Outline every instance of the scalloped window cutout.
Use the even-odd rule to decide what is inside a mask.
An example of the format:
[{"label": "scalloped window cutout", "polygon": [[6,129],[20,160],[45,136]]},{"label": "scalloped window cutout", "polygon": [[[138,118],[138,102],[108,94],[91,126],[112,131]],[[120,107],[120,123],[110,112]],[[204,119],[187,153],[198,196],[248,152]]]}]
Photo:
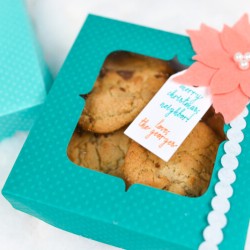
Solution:
[{"label": "scalloped window cutout", "polygon": [[121,178],[126,182],[127,188],[134,184],[142,184],[186,196],[195,197],[202,195],[208,188],[219,144],[225,139],[223,117],[219,114],[215,114],[212,106],[208,111],[172,158],[167,163],[161,160],[125,135],[124,131],[171,75],[185,68],[185,66],[179,64],[177,59],[167,61],[124,51],[116,51],[107,56],[102,67],[91,92],[86,95],[80,95],[85,99],[86,104],[68,146],[67,152],[69,159],[77,165]]}]

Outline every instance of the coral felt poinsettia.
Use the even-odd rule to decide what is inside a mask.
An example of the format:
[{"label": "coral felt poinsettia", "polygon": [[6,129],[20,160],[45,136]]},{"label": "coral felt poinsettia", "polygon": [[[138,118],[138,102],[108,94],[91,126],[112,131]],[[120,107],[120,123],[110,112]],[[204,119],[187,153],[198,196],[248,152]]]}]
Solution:
[{"label": "coral felt poinsettia", "polygon": [[175,77],[175,81],[188,85],[197,86],[208,86],[212,95],[213,105],[217,113],[220,112],[224,117],[226,123],[228,123],[241,113],[249,101],[250,93],[250,25],[246,14],[232,27],[224,26],[222,33],[212,28],[202,24],[200,30],[196,31],[188,31],[194,51],[195,49],[196,55],[192,58],[197,61],[185,71],[185,73],[179,76]]}]

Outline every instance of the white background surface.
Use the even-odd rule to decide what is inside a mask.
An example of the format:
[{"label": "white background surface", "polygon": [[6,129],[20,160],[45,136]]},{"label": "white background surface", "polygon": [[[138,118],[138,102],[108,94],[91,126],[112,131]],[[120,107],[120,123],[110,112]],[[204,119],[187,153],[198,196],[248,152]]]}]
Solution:
[{"label": "white background surface", "polygon": [[[250,2],[246,0],[205,0],[201,1],[193,0],[119,0],[49,0],[26,0],[34,26],[50,68],[55,76],[63,62],[82,24],[86,17],[87,13],[97,14],[168,31],[184,34],[186,29],[197,29],[202,21],[203,22],[213,27],[221,29],[224,23],[231,25],[244,13],[250,13]],[[115,249],[115,248],[56,229],[30,216],[15,210],[4,199],[0,194],[0,250],[35,250],[98,250]],[[1,189],[22,146],[27,136],[27,133],[18,133],[11,138],[7,139],[0,143],[0,189]],[[245,249],[250,249],[250,241]]]}]

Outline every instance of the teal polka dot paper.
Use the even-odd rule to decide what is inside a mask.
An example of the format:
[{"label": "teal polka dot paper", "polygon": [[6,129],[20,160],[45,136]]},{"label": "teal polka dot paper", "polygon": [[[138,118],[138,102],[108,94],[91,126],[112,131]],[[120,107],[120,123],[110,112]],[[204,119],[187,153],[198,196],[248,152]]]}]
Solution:
[{"label": "teal polka dot paper", "polygon": [[[214,188],[218,180],[218,173],[221,167],[221,157],[225,152],[222,143],[219,149],[211,182],[207,191],[203,196],[196,198],[185,197],[142,185],[135,184],[126,192],[124,181],[118,178],[77,166],[69,160],[66,153],[67,147],[84,105],[84,101],[79,95],[88,93],[91,89],[106,56],[114,51],[123,50],[167,60],[177,56],[183,64],[191,65],[194,52],[187,37],[91,15],[89,15],[45,102],[39,116],[3,189],[3,194],[15,208],[37,217],[59,228],[100,241],[127,249],[137,249],[190,250],[197,249],[203,240],[202,232],[208,224],[207,216],[211,210],[211,201],[215,194]],[[249,161],[247,155],[247,148],[250,138],[247,132],[249,128],[249,117],[246,117],[247,126],[244,130],[245,138],[241,144],[242,152],[239,158],[239,166],[237,170],[237,176],[239,180],[234,183],[234,195],[231,199],[231,209],[228,215],[228,224],[225,230],[225,239],[221,245],[221,249],[230,250],[243,249],[249,216],[249,204],[247,200],[249,189],[246,181],[249,175]]]},{"label": "teal polka dot paper", "polygon": [[[16,0],[11,1],[2,1],[0,11],[0,96],[0,139],[11,134],[16,130],[26,130],[30,128],[34,120],[36,112],[33,109],[43,103],[51,83],[51,78],[48,70],[43,60],[35,39],[22,1]],[[32,108],[30,112],[28,110]]]}]

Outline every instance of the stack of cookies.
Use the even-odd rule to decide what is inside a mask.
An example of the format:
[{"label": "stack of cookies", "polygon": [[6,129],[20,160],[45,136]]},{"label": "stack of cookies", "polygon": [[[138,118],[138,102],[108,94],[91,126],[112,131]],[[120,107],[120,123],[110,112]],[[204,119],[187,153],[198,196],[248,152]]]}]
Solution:
[{"label": "stack of cookies", "polygon": [[[169,63],[170,62],[122,51],[110,54],[107,58],[91,92],[85,97],[86,104],[68,147],[68,155],[71,161],[78,165],[108,174],[123,178],[128,186],[138,183],[154,187],[187,196],[198,196],[205,192],[209,183],[219,143],[224,139],[223,126],[223,119],[214,116],[214,112],[211,108],[207,115],[198,124],[170,160],[165,162],[130,139],[124,134],[124,130],[135,118],[166,81],[170,75],[174,72]],[[214,126],[214,118],[219,119]]]}]

